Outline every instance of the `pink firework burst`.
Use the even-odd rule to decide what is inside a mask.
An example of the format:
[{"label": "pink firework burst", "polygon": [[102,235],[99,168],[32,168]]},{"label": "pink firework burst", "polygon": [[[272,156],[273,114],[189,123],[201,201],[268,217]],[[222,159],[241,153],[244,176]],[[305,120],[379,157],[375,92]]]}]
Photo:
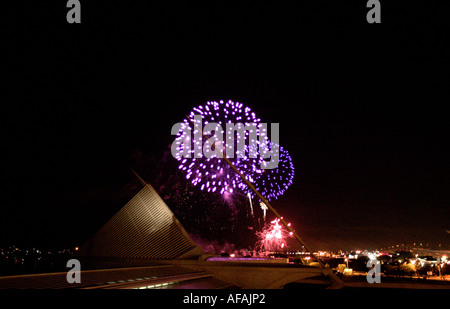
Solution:
[{"label": "pink firework burst", "polygon": [[285,240],[289,237],[292,237],[292,232],[288,232],[286,228],[280,223],[280,219],[278,218],[270,222],[270,224],[263,228],[262,232],[257,232],[256,234],[259,240],[257,244],[260,250],[268,252],[274,252],[286,250],[287,245]]}]

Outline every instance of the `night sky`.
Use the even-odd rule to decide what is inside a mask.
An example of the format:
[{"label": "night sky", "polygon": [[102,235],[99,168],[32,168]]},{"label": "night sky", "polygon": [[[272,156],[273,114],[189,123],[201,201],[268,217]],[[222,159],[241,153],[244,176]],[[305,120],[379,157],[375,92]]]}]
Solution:
[{"label": "night sky", "polygon": [[273,204],[314,249],[378,248],[395,244],[420,242],[450,247],[450,228],[448,210],[450,203],[449,65],[450,57],[448,3],[428,1],[417,6],[409,2],[396,6],[382,1],[382,24],[367,24],[365,1],[341,1],[293,6],[273,3],[229,4],[222,2],[203,4],[134,5],[105,0],[96,6],[82,2],[82,25],[67,24],[65,3],[40,2],[18,7],[7,7],[7,18],[1,20],[3,33],[1,131],[2,181],[0,227],[0,247],[15,244],[20,246],[69,247],[82,244],[128,201],[140,188],[128,166],[134,167],[149,183],[157,180],[162,158],[172,142],[171,127],[195,106],[219,99],[238,101],[250,106],[265,123],[280,123],[280,142],[292,156],[296,172],[293,185]]}]

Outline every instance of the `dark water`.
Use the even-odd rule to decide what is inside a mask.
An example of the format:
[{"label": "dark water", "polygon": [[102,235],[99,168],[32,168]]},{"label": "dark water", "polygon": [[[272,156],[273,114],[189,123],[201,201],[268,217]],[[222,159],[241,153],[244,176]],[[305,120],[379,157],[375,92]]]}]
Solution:
[{"label": "dark water", "polygon": [[73,257],[72,251],[64,250],[50,250],[24,249],[9,248],[7,249],[0,249],[0,276],[20,275],[25,274],[43,273],[67,271],[66,262]]}]

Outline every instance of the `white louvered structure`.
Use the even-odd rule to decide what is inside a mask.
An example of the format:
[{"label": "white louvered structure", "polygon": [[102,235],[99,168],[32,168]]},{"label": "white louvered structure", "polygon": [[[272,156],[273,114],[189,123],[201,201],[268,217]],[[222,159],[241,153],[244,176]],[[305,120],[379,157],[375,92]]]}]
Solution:
[{"label": "white louvered structure", "polygon": [[99,258],[125,258],[148,259],[180,259],[204,254],[200,247],[195,244],[178,220],[153,187],[140,179],[144,187],[88,241],[80,250],[80,256]]}]

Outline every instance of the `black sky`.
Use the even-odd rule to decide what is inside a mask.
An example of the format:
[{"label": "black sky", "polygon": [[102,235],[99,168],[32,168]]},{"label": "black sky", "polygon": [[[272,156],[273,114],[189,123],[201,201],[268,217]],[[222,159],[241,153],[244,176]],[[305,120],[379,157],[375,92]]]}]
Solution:
[{"label": "black sky", "polygon": [[[82,243],[126,202],[137,188],[137,182],[127,168],[141,160],[157,163],[172,140],[170,129],[194,106],[218,99],[240,101],[249,106],[267,123],[280,122],[280,140],[292,156],[296,170],[293,186],[274,204],[315,248],[379,247],[398,243],[433,242],[449,246],[450,163],[449,137],[449,59],[450,55],[448,5],[438,2],[395,6],[382,2],[382,25],[369,25],[365,19],[365,3],[356,1],[312,4],[298,6],[260,3],[158,4],[133,5],[111,1],[94,4],[82,3],[82,25],[70,25],[65,22],[66,7],[54,1],[7,8],[7,18],[2,20],[4,49],[2,104],[2,214],[0,218],[0,245],[15,244],[27,246],[70,246]],[[142,176],[150,181],[154,175],[146,168]]]}]

